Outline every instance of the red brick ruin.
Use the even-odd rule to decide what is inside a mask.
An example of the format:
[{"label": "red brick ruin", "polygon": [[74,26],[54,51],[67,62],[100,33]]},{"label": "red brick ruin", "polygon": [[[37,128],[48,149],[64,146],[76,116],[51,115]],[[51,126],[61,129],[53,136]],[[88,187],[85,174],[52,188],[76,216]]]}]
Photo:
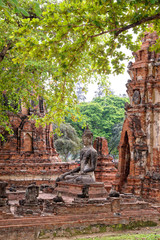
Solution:
[{"label": "red brick ruin", "polygon": [[126,114],[119,146],[119,158],[118,171],[115,166],[113,160],[108,151],[108,144],[106,139],[102,137],[96,138],[93,145],[98,154],[97,167],[95,172],[96,182],[91,184],[71,184],[60,181],[56,191],[56,187],[54,189],[56,177],[78,166],[76,163],[65,163],[61,161],[54,147],[54,142],[53,138],[50,134],[52,130],[52,126],[38,127],[35,126],[35,122],[29,118],[32,113],[36,112],[41,115],[45,115],[45,110],[42,99],[39,100],[39,106],[34,106],[34,102],[32,108],[27,109],[22,105],[20,114],[15,115],[9,114],[10,122],[14,133],[10,135],[2,129],[0,130],[6,141],[1,141],[0,158],[0,239],[15,240],[24,240],[53,239],[55,236],[60,237],[76,235],[78,233],[91,233],[101,231],[101,227],[107,231],[115,229],[120,226],[124,226],[130,224],[133,226],[151,226],[159,224],[160,214],[160,208],[159,204],[160,200],[160,138],[159,134],[160,124],[160,55],[150,51],[149,47],[156,42],[157,36],[155,32],[145,34],[140,51],[134,53],[135,59],[134,63],[130,62],[128,66],[128,72],[131,78],[127,84],[127,91],[131,102],[125,105]]},{"label": "red brick ruin", "polygon": [[30,115],[35,111],[40,115],[44,116],[45,112],[42,99],[39,99],[39,106],[27,109],[22,105],[20,114],[15,115],[10,113],[9,116],[11,127],[14,133],[11,135],[1,129],[1,131],[5,139],[0,142],[0,162],[1,166],[0,175],[0,181],[4,180],[11,184],[26,186],[34,181],[40,184],[46,181],[52,180],[52,176],[54,175],[54,171],[56,171],[56,166],[53,167],[53,163],[57,162],[61,162],[56,151],[54,147],[53,139],[50,135],[52,130],[52,126],[39,127],[35,127],[35,121],[29,119]]},{"label": "red brick ruin", "polygon": [[117,185],[118,183],[118,189],[123,192],[132,193],[147,198],[152,198],[160,201],[160,124],[160,54],[156,54],[155,52],[151,52],[149,48],[156,42],[157,36],[155,32],[151,33],[146,33],[142,41],[142,45],[140,50],[134,53],[135,59],[134,63],[130,62],[128,66],[128,72],[131,78],[127,84],[127,92],[131,103],[125,105],[126,114],[122,132],[119,147],[119,171]]}]

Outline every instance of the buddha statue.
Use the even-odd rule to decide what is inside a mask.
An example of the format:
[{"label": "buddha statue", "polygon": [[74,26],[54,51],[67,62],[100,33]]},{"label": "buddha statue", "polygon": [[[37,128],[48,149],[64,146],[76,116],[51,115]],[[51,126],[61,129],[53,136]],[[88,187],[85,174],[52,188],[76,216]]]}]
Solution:
[{"label": "buddha statue", "polygon": [[82,138],[84,146],[82,150],[80,152],[80,166],[74,169],[59,176],[56,180],[56,182],[63,181],[70,183],[83,183],[81,184],[94,183],[95,181],[95,177],[94,173],[97,163],[97,151],[93,148],[92,143],[93,138],[93,134],[89,129],[88,127],[87,127],[84,132]]}]

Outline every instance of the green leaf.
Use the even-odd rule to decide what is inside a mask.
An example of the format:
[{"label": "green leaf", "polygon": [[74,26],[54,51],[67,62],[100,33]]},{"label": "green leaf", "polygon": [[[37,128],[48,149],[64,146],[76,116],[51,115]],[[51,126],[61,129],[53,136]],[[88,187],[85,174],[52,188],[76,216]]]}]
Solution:
[{"label": "green leaf", "polygon": [[6,7],[3,2],[4,1],[0,0],[0,7],[4,8],[5,7]]},{"label": "green leaf", "polygon": [[34,9],[37,16],[40,16],[42,13],[41,9],[38,3],[39,2],[34,1]]},{"label": "green leaf", "polygon": [[97,27],[100,27],[101,26],[100,22],[99,22],[95,20],[94,22]]},{"label": "green leaf", "polygon": [[22,8],[20,7],[17,9],[19,9],[21,13],[25,16],[29,16],[29,13]]},{"label": "green leaf", "polygon": [[9,2],[13,5],[18,6],[19,5],[17,1],[18,0],[8,0],[8,2]]},{"label": "green leaf", "polygon": [[18,6],[18,1],[16,0],[12,0],[13,3],[17,6]]}]

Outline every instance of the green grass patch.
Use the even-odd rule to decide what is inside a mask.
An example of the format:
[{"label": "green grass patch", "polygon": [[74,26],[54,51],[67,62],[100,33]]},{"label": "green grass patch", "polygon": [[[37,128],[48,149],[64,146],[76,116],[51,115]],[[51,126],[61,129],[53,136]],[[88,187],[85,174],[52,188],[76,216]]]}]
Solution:
[{"label": "green grass patch", "polygon": [[160,234],[132,234],[134,235],[130,234],[125,234],[127,235],[114,236],[110,237],[112,236],[108,237],[107,236],[103,237],[91,237],[83,238],[79,238],[76,240],[160,240]]}]

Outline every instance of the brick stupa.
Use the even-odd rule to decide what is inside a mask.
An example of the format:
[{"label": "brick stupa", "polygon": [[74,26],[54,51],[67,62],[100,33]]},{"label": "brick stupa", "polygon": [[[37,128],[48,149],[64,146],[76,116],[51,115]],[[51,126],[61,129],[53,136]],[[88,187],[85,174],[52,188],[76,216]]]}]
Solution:
[{"label": "brick stupa", "polygon": [[142,197],[155,199],[160,201],[160,127],[160,53],[151,52],[150,47],[156,42],[157,36],[155,32],[151,33],[146,33],[142,41],[142,45],[140,50],[133,54],[135,57],[135,63],[130,62],[128,66],[128,72],[131,78],[127,84],[127,91],[130,100],[130,104],[126,104],[125,108],[126,112],[126,116],[123,127],[119,147],[119,173],[117,176],[117,183],[121,192],[129,193],[133,193],[137,195],[141,195]]},{"label": "brick stupa", "polygon": [[109,154],[108,148],[108,144],[107,140],[103,137],[97,137],[94,142],[94,147],[97,151],[98,155],[97,163],[97,167],[95,171],[96,181],[99,182],[103,182],[105,187],[108,192],[111,190],[113,182],[115,181],[116,177],[117,170],[113,161],[113,157],[110,155]]}]

